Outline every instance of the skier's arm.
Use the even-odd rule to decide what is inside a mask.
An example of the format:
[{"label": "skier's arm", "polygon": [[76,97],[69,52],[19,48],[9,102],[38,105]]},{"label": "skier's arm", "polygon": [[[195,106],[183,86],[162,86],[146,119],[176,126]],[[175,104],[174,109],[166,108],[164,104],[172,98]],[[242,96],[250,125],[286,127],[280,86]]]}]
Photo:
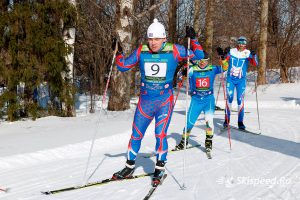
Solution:
[{"label": "skier's arm", "polygon": [[[184,46],[176,44],[174,44],[173,49],[174,49],[173,54],[175,59],[179,62],[185,60],[187,60],[188,56],[186,48]],[[195,52],[196,52],[196,54],[191,50],[189,50],[189,56],[191,60],[199,60],[203,58],[204,56],[203,50],[200,44],[195,40],[195,44],[192,43],[194,42],[191,42],[193,47],[192,48],[192,49],[197,48]]]},{"label": "skier's arm", "polygon": [[204,58],[204,54],[202,46],[200,44],[197,40],[198,39],[191,39],[191,45],[193,53],[195,56],[195,57],[191,59],[193,60],[202,60],[200,59]]},{"label": "skier's arm", "polygon": [[140,47],[136,49],[135,51],[126,58],[125,58],[123,54],[121,54],[117,55],[116,59],[116,63],[118,70],[120,70],[122,72],[127,71],[133,67],[138,64],[142,47],[141,45]]},{"label": "skier's arm", "polygon": [[214,71],[214,72],[216,75],[221,73],[227,70],[228,68],[228,67],[221,65],[223,66],[218,66],[214,65],[212,66]]},{"label": "skier's arm", "polygon": [[254,51],[251,51],[251,52],[248,59],[252,65],[256,67],[257,65],[258,67],[258,60],[257,56]]},{"label": "skier's arm", "polygon": [[221,59],[220,63],[222,67],[223,71],[227,71],[228,69],[230,57],[230,54],[227,54],[223,60]]}]

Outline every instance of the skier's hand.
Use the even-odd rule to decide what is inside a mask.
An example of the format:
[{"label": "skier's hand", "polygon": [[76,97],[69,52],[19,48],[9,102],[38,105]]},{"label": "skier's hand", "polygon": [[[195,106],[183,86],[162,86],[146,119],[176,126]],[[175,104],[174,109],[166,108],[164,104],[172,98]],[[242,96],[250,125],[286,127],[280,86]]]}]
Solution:
[{"label": "skier's hand", "polygon": [[185,77],[187,77],[187,68],[185,68],[187,67],[183,68],[182,72],[182,76]]},{"label": "skier's hand", "polygon": [[115,50],[117,54],[122,54],[123,52],[122,46],[120,44],[115,37],[114,39],[113,37],[112,44],[112,49],[114,52]]},{"label": "skier's hand", "polygon": [[222,48],[221,47],[217,47],[217,49],[216,50],[218,54],[223,61],[224,58],[224,52]]},{"label": "skier's hand", "polygon": [[196,37],[196,33],[194,29],[192,29],[194,28],[190,26],[186,26],[186,37],[188,37],[192,39],[195,39]]},{"label": "skier's hand", "polygon": [[224,51],[224,56],[226,56],[230,51],[230,47],[229,46],[225,48]]},{"label": "skier's hand", "polygon": [[254,56],[256,55],[256,51],[255,50],[251,50],[251,55]]}]

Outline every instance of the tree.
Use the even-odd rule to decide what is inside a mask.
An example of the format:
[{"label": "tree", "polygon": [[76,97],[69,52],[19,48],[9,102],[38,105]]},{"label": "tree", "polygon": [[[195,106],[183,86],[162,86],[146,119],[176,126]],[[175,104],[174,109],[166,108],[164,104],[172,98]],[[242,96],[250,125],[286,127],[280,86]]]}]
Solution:
[{"label": "tree", "polygon": [[196,1],[198,0],[194,1],[194,6],[195,12],[194,10],[195,15],[194,17],[194,21],[193,25],[195,30],[198,35],[200,35],[200,10],[201,2],[200,0]]},{"label": "tree", "polygon": [[260,31],[259,50],[258,55],[259,59],[258,78],[258,85],[265,84],[266,84],[266,80],[265,76],[267,64],[266,61],[267,46],[268,22],[268,0],[261,0],[261,8],[260,27]]},{"label": "tree", "polygon": [[205,34],[206,38],[205,43],[205,48],[209,55],[211,56],[212,54],[213,36],[214,28],[213,29],[214,11],[214,0],[206,0],[206,25]]},{"label": "tree", "polygon": [[[130,76],[131,71],[126,72],[122,73],[115,68],[114,66],[111,79],[111,94],[108,105],[108,110],[116,111],[117,110],[125,110],[130,108],[130,86],[130,82],[131,74]],[[132,31],[131,29],[133,25],[133,20],[131,17],[133,14],[133,0],[120,0],[120,2],[117,6],[116,28],[116,32],[120,43],[122,44],[125,55],[127,55],[131,52],[132,46],[131,42],[132,36]]]},{"label": "tree", "polygon": [[171,43],[177,42],[177,33],[176,29],[177,23],[177,0],[170,0],[170,5],[168,14],[169,20],[169,28],[168,32],[169,37],[169,41],[173,42]]},{"label": "tree", "polygon": [[[67,74],[69,70],[66,63],[65,57],[68,53],[70,49],[65,44],[62,37],[62,33],[61,20],[65,24],[71,24],[75,22],[74,18],[75,14],[74,8],[69,5],[68,1],[49,1],[40,3],[29,1],[24,1],[20,3],[16,1],[9,12],[0,12],[0,32],[4,39],[2,44],[0,42],[1,56],[7,58],[0,68],[0,74],[3,74],[7,85],[7,89],[4,94],[0,97],[1,102],[0,107],[4,102],[8,102],[8,120],[13,121],[19,117],[28,116],[34,119],[37,115],[37,105],[33,98],[33,92],[38,85],[46,81],[51,88],[52,100],[58,98],[61,103],[64,102],[68,106],[74,104],[74,100],[65,95],[73,92],[72,87],[66,86],[70,80],[66,77],[62,77],[62,74]],[[18,92],[17,89],[20,85],[24,85],[24,92]],[[63,115],[57,107],[58,114]]]}]

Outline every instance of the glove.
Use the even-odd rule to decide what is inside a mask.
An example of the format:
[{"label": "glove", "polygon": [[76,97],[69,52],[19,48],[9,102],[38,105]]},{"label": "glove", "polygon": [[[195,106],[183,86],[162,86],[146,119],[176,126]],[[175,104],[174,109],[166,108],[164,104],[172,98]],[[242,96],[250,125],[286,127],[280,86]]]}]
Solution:
[{"label": "glove", "polygon": [[224,56],[226,56],[230,51],[230,47],[229,46],[225,48],[224,52]]},{"label": "glove", "polygon": [[186,37],[190,37],[191,39],[195,39],[196,37],[196,33],[194,29],[192,29],[194,28],[190,26],[186,26]]},{"label": "glove", "polygon": [[182,76],[185,77],[187,76],[187,68],[186,67],[182,69]]},{"label": "glove", "polygon": [[120,44],[115,37],[114,39],[113,37],[112,42],[112,46],[111,46],[113,51],[115,51],[116,46],[116,42],[117,44],[118,42],[117,47],[118,45],[117,49],[118,47],[117,54],[122,54],[123,52],[122,46]]},{"label": "glove", "polygon": [[221,47],[217,47],[217,49],[216,50],[218,54],[223,61],[224,58],[224,52],[222,48]]},{"label": "glove", "polygon": [[251,50],[251,55],[254,56],[255,56],[256,52],[255,50]]}]

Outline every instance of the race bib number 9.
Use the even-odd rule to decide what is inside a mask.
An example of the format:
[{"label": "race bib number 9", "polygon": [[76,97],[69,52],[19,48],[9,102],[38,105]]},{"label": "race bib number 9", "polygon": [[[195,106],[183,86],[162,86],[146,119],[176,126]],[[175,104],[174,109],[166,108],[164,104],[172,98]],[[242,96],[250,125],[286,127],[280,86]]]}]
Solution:
[{"label": "race bib number 9", "polygon": [[196,78],[196,88],[199,89],[203,90],[204,89],[209,89],[210,87],[210,78],[208,77],[204,77],[206,78]]},{"label": "race bib number 9", "polygon": [[166,78],[167,67],[167,63],[145,63],[144,68],[145,66],[145,75],[147,80],[160,81],[164,81]]}]

